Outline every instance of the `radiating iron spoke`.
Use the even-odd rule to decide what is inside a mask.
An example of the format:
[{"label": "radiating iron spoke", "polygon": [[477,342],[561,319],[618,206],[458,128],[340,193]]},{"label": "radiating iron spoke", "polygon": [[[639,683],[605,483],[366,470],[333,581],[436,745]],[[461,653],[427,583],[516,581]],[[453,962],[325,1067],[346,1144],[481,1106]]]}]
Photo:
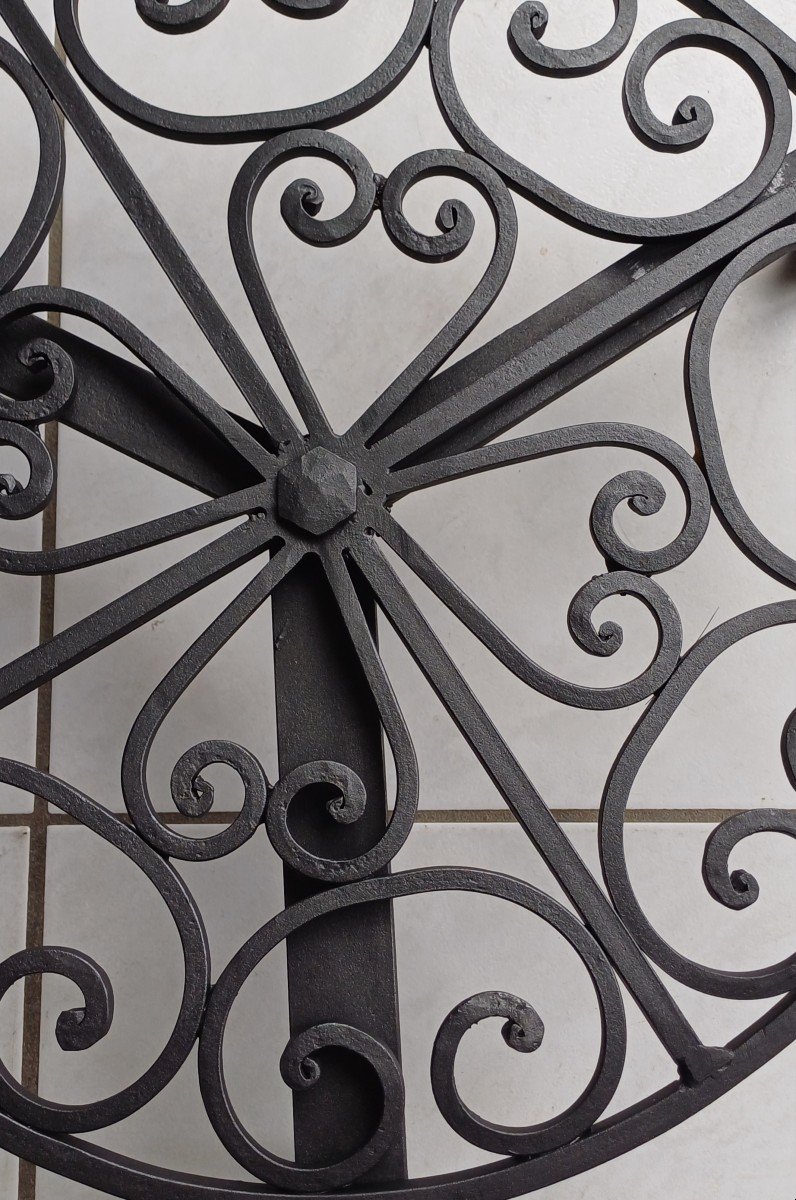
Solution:
[{"label": "radiating iron spoke", "polygon": [[[635,595],[643,601],[656,620],[659,630],[659,644],[652,664],[636,678],[624,684],[602,688],[573,683],[548,672],[525,653],[490,619],[399,524],[390,514],[380,513],[374,520],[374,527],[384,540],[449,609],[512,674],[541,694],[576,707],[598,711],[621,708],[649,697],[668,679],[678,662],[682,643],[682,628],[675,606],[653,581],[626,571],[613,572],[590,582],[578,595],[570,611],[570,629],[579,630],[574,614],[588,618],[599,601],[613,595]],[[591,650],[607,653],[618,644],[602,643],[596,633]]]},{"label": "radiating iron spoke", "polygon": [[210,584],[264,550],[274,538],[273,528],[267,520],[253,518],[117,599],[0,669],[0,707],[4,707],[96,653]]},{"label": "radiating iron spoke", "polygon": [[25,575],[57,574],[95,565],[151,547],[257,510],[261,507],[263,500],[261,486],[251,488],[131,527],[82,542],[38,551],[26,551],[0,547],[0,572]]}]

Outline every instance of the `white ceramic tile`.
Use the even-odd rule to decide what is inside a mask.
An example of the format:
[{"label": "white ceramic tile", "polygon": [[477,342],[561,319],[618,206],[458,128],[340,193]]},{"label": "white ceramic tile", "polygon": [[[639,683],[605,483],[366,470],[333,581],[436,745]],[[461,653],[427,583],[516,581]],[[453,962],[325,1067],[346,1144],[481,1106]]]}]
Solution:
[{"label": "white ceramic tile", "polygon": [[[464,1099],[488,1118],[511,1124],[542,1119],[566,1106],[588,1080],[596,1060],[598,1029],[593,993],[579,962],[540,921],[493,898],[446,893],[403,899],[394,905],[411,1174],[460,1170],[491,1158],[459,1140],[436,1111],[427,1076],[434,1033],[449,1010],[470,994],[492,988],[514,992],[535,1004],[546,1026],[544,1045],[532,1056],[518,1056],[503,1045],[492,1021],[469,1033],[460,1052],[458,1078]],[[124,860],[84,831],[60,828],[50,836],[47,937],[81,947],[109,970],[116,991],[117,1013],[111,1034],[91,1050],[71,1057],[60,1053],[49,1034],[60,1009],[74,1002],[70,989],[59,980],[46,980],[42,1086],[53,1098],[78,1100],[109,1092],[149,1062],[167,1034],[180,984],[179,952],[161,904]],[[757,1180],[765,1200],[786,1200],[796,1150],[789,1135],[796,1109],[792,1053],[773,1063],[691,1122],[621,1161],[559,1186],[564,1197],[660,1194],[630,1189],[629,1181],[647,1178],[665,1196],[664,1180],[672,1178],[683,1198],[702,1196],[697,1185],[716,1182],[720,1194],[741,1198],[743,1181]],[[708,826],[631,825],[626,832],[631,874],[652,921],[680,949],[713,964],[742,969],[780,958],[790,947],[795,905],[786,839],[766,836],[747,841],[737,860],[762,882],[759,903],[742,913],[729,913],[706,896],[698,868]],[[279,957],[248,984],[234,1013],[227,1056],[230,1085],[244,1120],[278,1152],[290,1155],[289,1103],[274,1067],[287,1035],[283,960]],[[229,860],[182,869],[208,923],[215,975],[251,930],[281,907],[281,872],[264,838],[260,835]],[[243,1176],[207,1133],[190,1062],[151,1108],[94,1138],[119,1152],[187,1170]],[[397,870],[442,865],[471,865],[516,875],[564,899],[524,835],[513,825],[419,824],[395,863]],[[628,1044],[627,1070],[608,1112],[617,1113],[673,1080],[675,1069],[627,996]],[[704,1040],[722,1043],[759,1017],[766,1004],[719,1001],[675,988],[676,997]],[[591,869],[598,870],[595,827],[576,823],[564,827]],[[42,1197],[87,1197],[88,1191],[41,1173]]]},{"label": "white ceramic tile", "polygon": [[[4,118],[0,125],[0,144],[3,162],[14,166],[4,172],[0,210],[0,247],[4,247],[13,235],[29,202],[38,166],[38,139],[33,114],[18,88],[5,72],[0,72],[0,109]],[[35,645],[39,636],[39,604],[40,588],[38,579],[3,574],[0,578],[0,662],[9,662]],[[35,694],[26,697],[3,710],[0,716],[0,754],[32,762],[35,756],[37,699]],[[3,521],[0,536],[3,545],[18,550],[35,550],[41,546],[41,517],[36,517],[17,522]],[[48,246],[46,242],[17,287],[46,283],[48,272]],[[0,812],[29,811],[33,799],[3,784],[0,788]],[[0,472],[8,471],[26,477],[27,465],[19,452],[10,447],[0,447]],[[53,30],[52,4],[47,0],[34,0],[30,9],[48,32]],[[0,37],[15,43],[5,22],[0,16]]]},{"label": "white ceramic tile", "polygon": [[[26,935],[26,903],[28,868],[28,831],[21,829],[2,829],[0,833],[0,904],[4,917],[0,925],[0,962],[24,948]],[[18,983],[6,996],[0,1006],[0,1059],[13,1072],[18,1073],[21,1061],[22,1037],[23,985]],[[4,1197],[16,1196],[17,1160],[11,1155],[0,1148],[0,1194]]]}]

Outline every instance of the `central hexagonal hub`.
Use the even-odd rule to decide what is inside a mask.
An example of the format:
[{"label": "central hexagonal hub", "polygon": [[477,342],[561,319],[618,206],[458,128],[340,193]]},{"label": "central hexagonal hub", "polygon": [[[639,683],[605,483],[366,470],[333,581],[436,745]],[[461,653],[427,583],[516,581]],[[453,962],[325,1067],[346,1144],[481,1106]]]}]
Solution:
[{"label": "central hexagonal hub", "polygon": [[303,530],[315,535],[324,534],[355,513],[357,506],[357,471],[355,465],[323,447],[316,447],[283,467],[277,476],[277,503],[279,515]]}]

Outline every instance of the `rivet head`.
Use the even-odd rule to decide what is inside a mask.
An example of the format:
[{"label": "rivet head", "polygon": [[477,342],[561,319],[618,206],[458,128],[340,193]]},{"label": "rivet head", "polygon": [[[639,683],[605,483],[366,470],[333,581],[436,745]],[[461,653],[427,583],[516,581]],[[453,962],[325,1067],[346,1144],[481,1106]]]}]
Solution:
[{"label": "rivet head", "polygon": [[323,447],[316,447],[282,467],[277,479],[277,506],[280,517],[303,530],[317,536],[327,533],[356,512],[358,479],[355,465]]}]

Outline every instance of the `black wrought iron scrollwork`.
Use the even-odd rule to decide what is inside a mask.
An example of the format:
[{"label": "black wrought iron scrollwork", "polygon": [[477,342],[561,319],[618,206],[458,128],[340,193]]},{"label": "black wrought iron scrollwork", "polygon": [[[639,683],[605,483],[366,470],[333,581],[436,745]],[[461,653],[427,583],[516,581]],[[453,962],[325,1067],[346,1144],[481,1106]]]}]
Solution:
[{"label": "black wrought iron scrollwork", "polygon": [[710,381],[710,365],[712,340],[723,309],[734,291],[750,274],[791,251],[796,245],[796,233],[791,225],[768,234],[736,257],[721,274],[704,301],[691,329],[686,376],[693,420],[703,463],[718,514],[747,553],[763,567],[792,584],[796,584],[796,560],[771,542],[754,524],[745,509],[732,482],[723,452]]},{"label": "black wrought iron scrollwork", "polygon": [[[268,782],[261,765],[249,751],[232,743],[213,740],[191,747],[174,766],[171,778],[171,797],[178,811],[191,818],[206,816],[214,804],[213,786],[203,779],[201,772],[213,764],[226,763],[243,782],[244,794],[242,810],[234,822],[221,832],[201,839],[187,837],[163,824],[150,795],[146,777],[149,752],[159,729],[172,707],[190,684],[236,630],[267,598],[275,582],[286,575],[296,560],[289,550],[277,548],[272,560],[201,636],[158,686],[135,721],[126,745],[122,761],[122,785],[126,806],[139,832],[156,849],[172,857],[196,861],[216,858],[236,849],[252,836],[263,818],[268,792]],[[272,545],[279,545],[275,530]]]},{"label": "black wrought iron scrollwork", "polygon": [[22,485],[13,474],[5,473],[0,478],[0,517],[7,519],[21,519],[37,514],[46,506],[52,495],[54,483],[54,467],[48,450],[36,432],[20,425],[0,420],[0,444],[14,447],[22,453],[26,459],[30,470],[29,481]]},{"label": "black wrought iron scrollwork", "polygon": [[[671,123],[663,122],[652,113],[645,96],[645,81],[650,68],[662,55],[682,47],[699,46],[715,50],[739,61],[758,87],[767,121],[766,143],[758,164],[743,183],[694,212],[668,217],[627,216],[601,209],[568,193],[499,147],[477,123],[468,111],[456,81],[451,52],[452,28],[465,0],[440,0],[436,7],[431,38],[431,60],[437,95],[452,131],[467,148],[492,165],[518,189],[559,216],[592,232],[631,242],[693,234],[732,218],[759,195],[780,169],[789,145],[792,117],[788,87],[776,62],[761,44],[744,32],[720,21],[692,18],[667,24],[647,36],[634,51],[625,74],[623,96],[628,120],[633,131],[656,150],[684,150],[699,144],[708,135],[713,121],[709,105],[700,97],[688,96],[678,107]],[[519,37],[526,52],[531,47],[525,35],[525,6],[521,6],[512,23],[514,45]],[[595,67],[604,65],[616,55],[593,48],[580,54],[580,60],[589,63],[592,54],[596,55]],[[536,70],[539,57],[524,53],[525,60]],[[541,7],[531,3],[530,10],[538,14]]]},{"label": "black wrought iron scrollwork", "polygon": [[[741,614],[708,633],[684,657],[672,677],[637,726],[615,764],[606,787],[600,818],[601,857],[606,881],[615,904],[640,945],[670,975],[693,988],[725,998],[746,999],[779,995],[791,990],[796,980],[796,954],[772,968],[742,972],[731,972],[694,963],[667,944],[644,914],[632,888],[623,848],[623,818],[635,777],[651,748],[694,683],[718,656],[741,640],[763,630],[796,621],[796,604],[786,601]],[[792,815],[774,810],[752,810],[715,828],[705,848],[703,873],[707,887],[716,900],[730,908],[742,909],[757,900],[758,882],[744,872],[728,873],[729,854],[740,841],[758,831],[796,833]]]},{"label": "black wrought iron scrollwork", "polygon": [[615,20],[610,30],[596,43],[584,48],[562,50],[548,45],[544,42],[549,16],[546,6],[539,0],[525,0],[513,13],[509,29],[509,41],[518,60],[531,66],[533,70],[558,76],[587,74],[600,69],[616,59],[628,47],[637,19],[637,0],[614,0]]},{"label": "black wrought iron scrollwork", "polygon": [[246,979],[275,945],[306,922],[353,905],[445,889],[481,893],[509,901],[544,919],[572,945],[588,970],[599,1001],[604,1040],[597,1069],[582,1098],[562,1116],[534,1129],[513,1131],[491,1125],[472,1114],[458,1097],[454,1079],[455,1051],[468,1027],[487,1016],[504,1016],[511,1020],[510,1044],[519,1049],[535,1049],[531,1036],[542,1029],[538,1017],[527,1003],[497,992],[469,999],[446,1018],[436,1038],[431,1067],[432,1083],[439,1108],[457,1132],[475,1144],[500,1153],[530,1154],[560,1146],[590,1126],[607,1105],[621,1077],[625,1050],[625,1025],[620,989],[606,959],[585,929],[563,907],[526,883],[485,871],[441,868],[412,871],[341,886],[285,910],[252,936],[228,965],[212,995],[200,1043],[200,1076],[206,1105],[217,1132],[231,1153],[254,1174],[278,1186],[312,1189],[340,1185],[360,1174],[363,1160],[372,1162],[387,1148],[404,1092],[391,1055],[360,1032],[339,1028],[306,1031],[304,1043],[291,1043],[286,1052],[291,1063],[289,1075],[281,1062],[291,1086],[312,1086],[320,1067],[293,1065],[323,1045],[343,1046],[367,1057],[379,1074],[385,1105],[372,1141],[346,1162],[308,1172],[276,1159],[256,1144],[237,1120],[225,1086],[222,1062],[224,1029],[232,1006]]},{"label": "black wrought iron scrollwork", "polygon": [[[55,12],[58,30],[70,60],[83,79],[100,98],[117,112],[154,133],[200,142],[229,141],[257,141],[279,132],[311,126],[326,127],[340,123],[363,112],[384,98],[402,79],[421,51],[433,7],[433,0],[414,0],[403,33],[387,58],[359,83],[334,97],[295,108],[224,116],[197,115],[170,111],[149,103],[127,91],[100,67],[88,51],[80,29],[78,0],[55,0]],[[175,5],[161,4],[159,0],[136,0],[139,14],[161,31],[186,34],[216,18],[230,0],[193,0]],[[268,0],[269,4],[293,16],[327,16],[343,6],[335,0]]]},{"label": "black wrought iron scrollwork", "polygon": [[31,397],[20,400],[0,397],[0,419],[11,421],[23,421],[27,423],[38,423],[53,420],[71,398],[75,384],[74,364],[68,354],[49,338],[34,338],[22,347],[18,356],[21,364],[37,375],[50,375],[48,386]]},{"label": "black wrought iron scrollwork", "polygon": [[[35,375],[50,375],[50,383],[32,396],[19,400],[0,396],[0,444],[16,448],[26,459],[29,472],[27,482],[23,484],[10,472],[0,473],[0,519],[21,520],[41,512],[51,500],[55,484],[55,468],[49,451],[35,428],[35,423],[52,420],[70,399],[75,383],[73,365],[68,355],[48,338],[34,338],[22,347],[18,355],[20,363]],[[0,571],[12,562],[16,565],[38,558],[38,570],[42,565],[36,552],[0,551]]]},{"label": "black wrought iron scrollwork", "polygon": [[[125,854],[148,878],[166,903],[179,935],[184,956],[185,976],[180,1010],[172,1033],[157,1059],[136,1081],[114,1095],[92,1103],[69,1105],[47,1101],[24,1089],[4,1065],[0,1065],[0,1105],[4,1112],[34,1129],[60,1134],[84,1132],[113,1125],[144,1106],[168,1084],[187,1058],[198,1035],[210,981],[209,953],[203,923],[190,893],[174,869],[146,845],[123,822],[94,801],[53,776],[7,759],[0,760],[0,781],[42,796]],[[0,990],[4,993],[13,983],[30,973],[57,972],[77,983],[83,993],[85,1008],[61,1013],[56,1033],[63,1048],[84,1051],[109,1032],[113,1014],[113,994],[105,971],[83,954],[67,948],[45,947],[17,954],[0,966]]]},{"label": "black wrought iron scrollwork", "polygon": [[[793,560],[753,525],[736,492],[724,457],[710,384],[711,341],[726,302],[745,277],[794,247],[796,165],[786,155],[791,131],[790,42],[724,4],[699,4],[700,18],[672,21],[635,42],[636,0],[614,0],[614,24],[593,46],[555,49],[544,4],[523,0],[506,30],[510,49],[527,69],[565,78],[602,69],[627,54],[622,95],[630,128],[655,151],[686,151],[708,137],[713,117],[706,100],[689,95],[667,124],[649,109],[646,76],[660,57],[695,45],[737,60],[757,86],[768,124],[758,163],[740,185],[695,211],[663,219],[619,215],[577,199],[504,152],[467,112],[452,62],[451,36],[464,0],[407,0],[406,27],[386,60],[357,85],[328,100],[279,111],[212,116],[167,111],[120,87],[91,56],[81,33],[78,0],[53,0],[66,66],[20,0],[0,0],[0,11],[24,53],[0,41],[0,62],[34,111],[39,141],[38,178],[18,231],[0,258],[0,443],[22,452],[30,478],[0,473],[0,519],[27,519],[52,502],[56,471],[40,426],[63,421],[198,488],[207,498],[180,511],[76,544],[0,551],[0,572],[33,576],[75,571],[203,531],[204,544],[0,668],[0,707],[5,707],[249,562],[252,576],[142,699],[120,762],[125,820],[50,773],[0,759],[0,782],[41,797],[124,853],[158,890],[178,930],[185,964],[181,1009],[164,1049],[139,1078],[111,1097],[81,1105],[57,1104],[35,1094],[0,1063],[0,1145],[29,1160],[120,1196],[196,1200],[336,1191],[366,1197],[494,1200],[528,1193],[634,1148],[710,1103],[796,1038],[796,958],[744,973],[697,964],[664,941],[635,896],[624,851],[624,821],[635,777],[674,712],[716,658],[744,638],[796,619],[790,600],[739,614],[686,647],[675,591],[658,578],[696,556],[715,513],[749,559],[781,581],[796,583]],[[591,1081],[567,1109],[535,1126],[506,1128],[470,1110],[456,1087],[456,1052],[474,1024],[495,1017],[514,1051],[536,1052],[551,1022],[567,1018],[496,986],[463,1000],[441,1021],[429,1060],[439,1113],[463,1140],[503,1158],[481,1171],[412,1182],[404,1177],[405,1088],[400,1062],[390,905],[441,890],[481,894],[518,906],[550,927],[575,953],[593,988],[602,1032]],[[659,635],[651,662],[626,683],[588,686],[559,678],[515,644],[402,525],[402,498],[467,476],[603,446],[634,453],[633,467],[605,480],[584,515],[604,571],[584,580],[567,609],[568,634],[585,654],[607,658],[623,644],[622,626],[600,618],[602,601],[629,595],[645,608]],[[281,192],[279,216],[296,237],[320,250],[353,240],[374,221],[397,252],[433,266],[467,253],[484,207],[493,242],[481,277],[450,318],[345,432],[335,432],[283,324],[255,243],[252,218],[272,170],[294,159],[324,159],[346,174],[354,192],[345,210],[329,217],[319,184],[297,177]],[[100,299],[61,286],[16,287],[45,240],[61,196],[65,158],[59,111],[82,141],[251,410],[250,420],[232,415],[127,318]],[[647,702],[610,772],[598,814],[604,890],[485,711],[394,564],[395,558],[515,677],[550,700],[597,713]],[[388,872],[415,825],[422,787],[409,716],[400,708],[378,636],[389,623],[526,835],[550,868],[570,907],[519,880],[471,867]],[[304,427],[300,428],[181,246],[69,69],[119,115],[153,133],[192,142],[255,142],[231,188],[226,221],[231,251],[246,297]],[[272,605],[279,767],[272,780],[250,749],[209,733],[173,760],[168,790],[149,784],[149,760],[163,725],[214,658],[267,603]],[[694,308],[685,377],[696,448],[627,421],[593,421],[495,441],[494,437]],[[279,1068],[296,1097],[296,1161],[284,1160],[258,1141],[236,1113],[224,1068],[224,1032],[241,990],[271,950],[287,942],[292,1031]],[[516,194],[595,234],[650,244],[463,362],[448,363],[493,304],[510,274],[518,237]],[[204,1109],[222,1144],[261,1184],[208,1179],[121,1159],[73,1135],[104,1128],[138,1111],[171,1082],[196,1045]],[[283,862],[287,904],[212,975],[202,918],[174,862],[204,863],[234,853],[262,829]],[[426,53],[441,109],[462,149],[420,149],[383,173],[338,126],[384,98]],[[115,999],[108,974],[78,948],[34,944],[0,963],[0,998],[27,975],[61,974],[80,987],[83,1003],[59,1016],[54,1033],[62,1049],[83,1052],[111,1032]],[[792,811],[771,807],[732,814],[707,837],[701,871],[710,896],[730,910],[752,906],[765,883],[734,863],[744,839],[761,831],[796,836]],[[606,1121],[604,1115],[623,1077],[626,1033],[621,982],[672,1062],[671,1086]],[[768,1014],[724,1047],[703,1043],[664,978],[716,996],[774,1001]],[[234,9],[234,0],[135,0],[137,15],[157,32],[190,36]],[[665,545],[635,547],[619,526],[622,507],[649,518],[665,508],[672,479],[685,503],[679,530]],[[410,190],[430,177],[451,181],[431,234],[408,218]],[[235,779],[240,809],[208,836],[190,833],[220,805],[208,772],[222,764]],[[39,320],[51,312],[82,318],[116,340],[135,366]],[[330,18],[346,0],[265,0],[291,18]],[[796,787],[796,715],[789,713],[780,740],[786,776]],[[330,938],[315,974],[313,951]]]},{"label": "black wrought iron scrollwork", "polygon": [[26,211],[13,238],[0,255],[0,292],[14,287],[31,264],[52,226],[61,197],[64,177],[65,155],[63,135],[55,107],[50,96],[36,72],[24,57],[4,39],[0,39],[0,67],[14,82],[23,94],[35,117],[39,142],[39,164],[33,192]]},{"label": "black wrought iron scrollwork", "polygon": [[278,1187],[312,1192],[343,1186],[355,1180],[381,1159],[396,1136],[403,1109],[404,1091],[400,1068],[389,1050],[366,1032],[334,1023],[306,1030],[289,1042],[280,1062],[283,1077],[292,1089],[314,1086],[322,1069],[314,1056],[325,1047],[336,1046],[365,1059],[377,1074],[382,1098],[382,1111],[374,1114],[375,1129],[366,1144],[342,1161],[321,1167],[301,1167],[271,1155],[243,1128],[232,1105],[224,1077],[223,1046],[225,1028],[232,1007],[245,981],[271,949],[310,920],[356,903],[364,903],[396,895],[412,894],[412,874],[343,885],[286,909],[257,931],[241,948],[226,967],[211,996],[199,1045],[199,1070],[204,1102],[214,1127],[230,1153],[254,1175]]},{"label": "black wrought iron scrollwork", "polygon": [[[431,1066],[431,1081],[438,1107],[448,1122],[461,1136],[484,1149],[499,1153],[530,1155],[556,1150],[591,1127],[607,1106],[618,1085],[624,1067],[626,1032],[622,1001],[616,979],[608,963],[580,924],[547,898],[525,894],[524,905],[549,922],[570,942],[588,971],[599,1002],[602,1037],[597,1068],[583,1094],[562,1114],[538,1125],[522,1129],[511,1129],[486,1121],[470,1110],[460,1097],[455,1082],[455,1056],[463,1036],[475,1023],[487,1017],[507,1018],[502,1034],[508,1045],[522,1052],[533,1052],[541,1043],[545,1028],[537,1012],[525,1001],[499,992],[483,993],[464,1002],[447,1016],[435,1040]],[[500,884],[492,883],[492,894],[507,896]]]}]

